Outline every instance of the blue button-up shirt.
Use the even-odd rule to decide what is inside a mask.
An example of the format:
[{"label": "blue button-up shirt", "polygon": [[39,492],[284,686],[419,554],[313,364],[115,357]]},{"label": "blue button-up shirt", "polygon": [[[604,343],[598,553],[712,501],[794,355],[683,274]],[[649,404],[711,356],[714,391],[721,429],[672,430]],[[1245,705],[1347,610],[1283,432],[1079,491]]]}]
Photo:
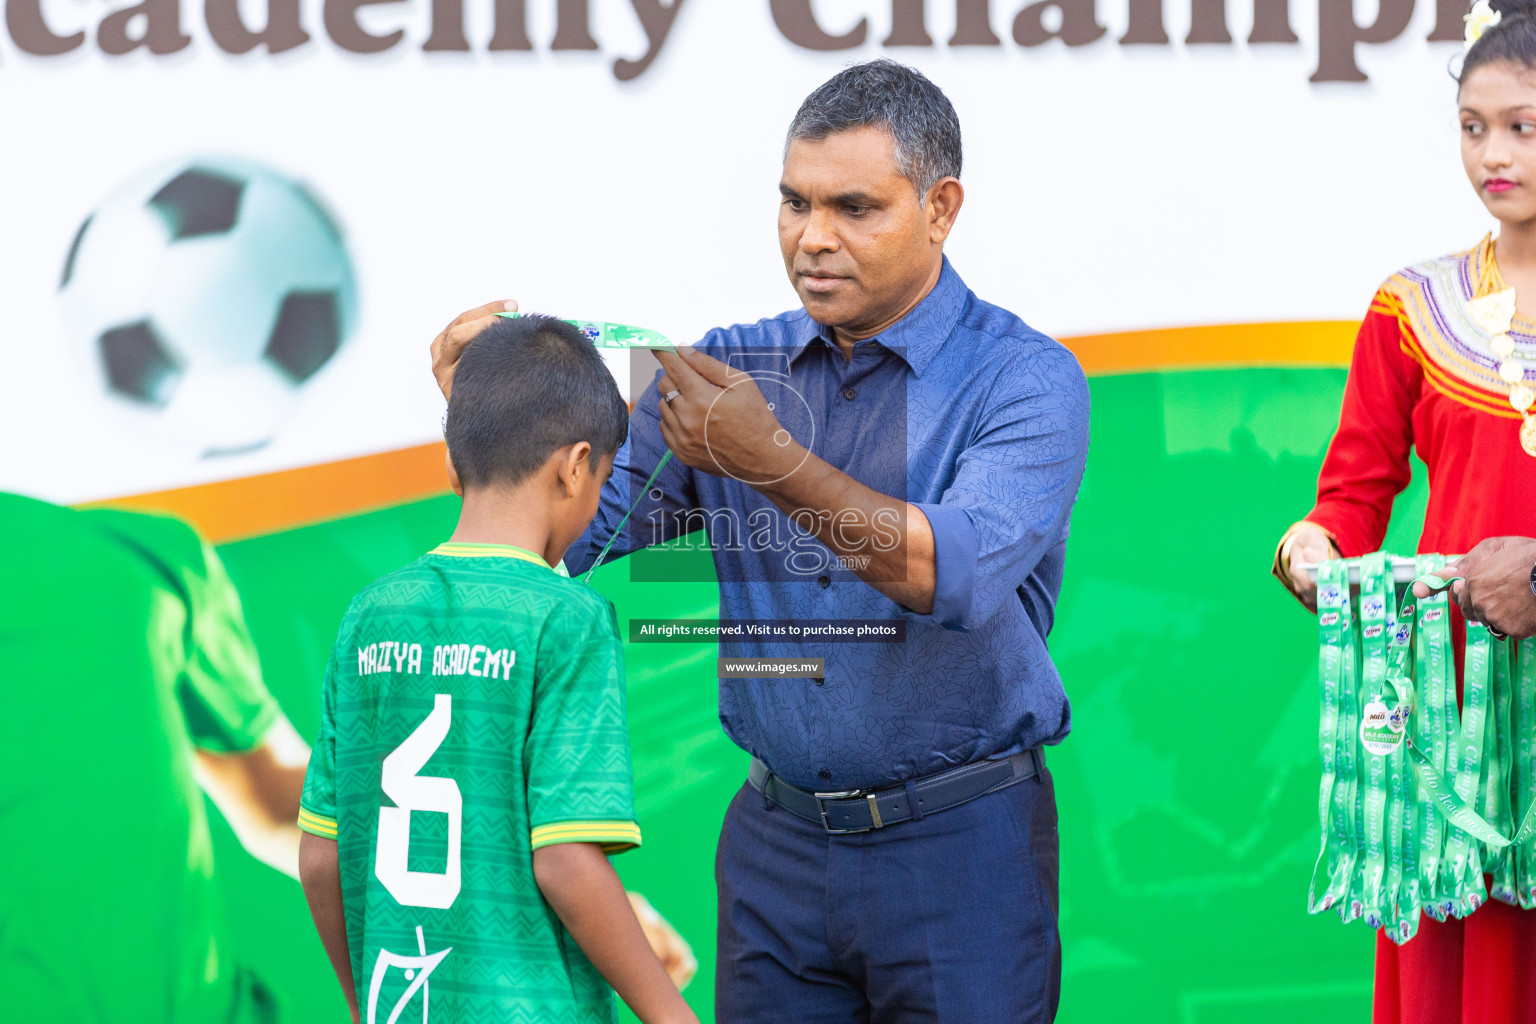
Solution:
[{"label": "blue button-up shirt", "polygon": [[[937,581],[931,613],[918,613],[883,595],[837,561],[825,546],[744,481],[689,468],[673,458],[657,477],[610,550],[610,559],[704,527],[720,583],[721,617],[733,620],[907,620],[905,643],[810,643],[743,638],[720,641],[722,657],[825,658],[825,685],[794,678],[721,678],[719,715],[726,733],[788,783],[816,791],[889,785],[982,758],[1006,755],[1061,740],[1071,728],[1068,700],[1046,645],[1062,580],[1065,541],[1087,454],[1089,402],[1085,376],[1072,354],[1007,311],[976,298],[946,260],[935,288],[911,313],[879,336],[856,344],[850,361],[805,310],[710,332],[697,347],[754,377],[784,428],[814,454],[869,487],[918,506],[933,527]],[[639,398],[594,523],[565,557],[573,576],[590,567],[664,453],[655,379]]]}]

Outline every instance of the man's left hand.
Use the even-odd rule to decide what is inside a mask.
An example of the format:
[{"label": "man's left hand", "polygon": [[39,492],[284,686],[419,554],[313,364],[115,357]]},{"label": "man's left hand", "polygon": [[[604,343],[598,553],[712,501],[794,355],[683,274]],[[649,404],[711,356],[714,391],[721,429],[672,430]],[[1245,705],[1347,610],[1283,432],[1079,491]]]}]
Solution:
[{"label": "man's left hand", "polygon": [[1445,568],[1444,575],[1458,575],[1465,578],[1453,585],[1453,594],[1464,615],[1471,621],[1481,622],[1499,632],[1517,638],[1536,636],[1536,597],[1531,588],[1531,574],[1536,562],[1536,539],[1520,537],[1496,537],[1483,540],[1463,557]]},{"label": "man's left hand", "polygon": [[752,377],[692,348],[684,347],[675,354],[664,350],[656,353],[665,372],[658,382],[662,437],[676,457],[689,467],[718,476],[728,475],[745,482],[773,482],[791,473],[803,460],[805,452],[784,430]]}]

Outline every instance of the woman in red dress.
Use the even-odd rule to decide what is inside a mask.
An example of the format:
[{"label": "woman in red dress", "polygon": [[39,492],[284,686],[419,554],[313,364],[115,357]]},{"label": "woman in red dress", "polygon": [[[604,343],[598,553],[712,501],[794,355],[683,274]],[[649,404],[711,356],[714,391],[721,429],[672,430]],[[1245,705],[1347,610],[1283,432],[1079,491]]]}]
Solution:
[{"label": "woman in red dress", "polygon": [[[1273,571],[1309,607],[1315,607],[1315,585],[1300,566],[1332,557],[1354,557],[1380,549],[1395,496],[1409,483],[1411,448],[1428,468],[1429,498],[1419,551],[1461,554],[1485,538],[1508,535],[1536,536],[1536,97],[1536,0],[1496,0],[1473,8],[1458,89],[1462,157],[1471,183],[1500,228],[1469,251],[1423,262],[1393,275],[1377,292],[1361,327],[1349,369],[1339,426],[1323,464],[1315,508],[1282,537]],[[1417,935],[1401,947],[1377,935],[1374,1024],[1536,1024],[1536,914],[1490,900],[1465,919],[1423,920]],[[1455,631],[1459,693],[1465,625],[1458,614]]]}]

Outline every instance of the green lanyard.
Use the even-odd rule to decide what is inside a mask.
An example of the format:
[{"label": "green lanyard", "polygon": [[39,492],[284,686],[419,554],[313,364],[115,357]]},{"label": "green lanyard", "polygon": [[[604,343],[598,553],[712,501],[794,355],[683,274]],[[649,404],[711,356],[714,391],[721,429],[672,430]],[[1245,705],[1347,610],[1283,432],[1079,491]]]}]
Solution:
[{"label": "green lanyard", "polygon": [[1387,702],[1388,607],[1392,598],[1392,574],[1385,555],[1378,553],[1363,558],[1360,565],[1360,614],[1363,663],[1361,681],[1361,744],[1371,756],[1363,757],[1363,833],[1365,845],[1362,899],[1366,924],[1373,929],[1381,928],[1391,907],[1385,901],[1384,887],[1386,871],[1386,779],[1389,766],[1387,755],[1401,743],[1401,734],[1393,732],[1393,704]]},{"label": "green lanyard", "polygon": [[[1420,832],[1421,823],[1414,813],[1418,809],[1417,788],[1402,742],[1387,757],[1387,871],[1383,904],[1391,913],[1387,925],[1393,938],[1404,943],[1416,933],[1421,910],[1419,878]],[[1394,601],[1389,603],[1387,638],[1388,684],[1389,730],[1409,740],[1415,695],[1411,681],[1413,644],[1414,608],[1411,604],[1397,612]],[[1393,576],[1389,566],[1385,581],[1388,588],[1393,587]]]},{"label": "green lanyard", "polygon": [[[1491,673],[1490,706],[1485,726],[1485,759],[1480,786],[1480,813],[1503,836],[1513,832],[1512,810],[1510,804],[1510,771],[1513,759],[1511,745],[1512,693],[1513,674],[1511,662],[1512,645],[1507,642],[1495,642],[1490,651]],[[1491,897],[1510,904],[1517,904],[1514,850],[1508,846],[1485,845],[1482,854],[1484,870],[1492,876]]]},{"label": "green lanyard", "polygon": [[[1513,795],[1512,816],[1525,816],[1536,803],[1536,640],[1519,643],[1516,667],[1511,733],[1514,738],[1513,750],[1512,791]],[[1514,850],[1516,884],[1518,903],[1524,909],[1536,909],[1536,838],[1517,845]]]},{"label": "green lanyard", "polygon": [[[1447,742],[1449,716],[1455,715],[1453,663],[1450,658],[1450,624],[1448,596],[1442,591],[1418,602],[1416,610],[1414,661],[1418,677],[1417,695],[1421,703],[1413,717],[1414,729],[1411,741],[1416,749],[1424,751],[1437,775],[1445,773],[1447,756],[1454,745]],[[1455,909],[1453,900],[1441,896],[1441,867],[1445,838],[1445,819],[1425,800],[1415,771],[1413,776],[1415,797],[1414,810],[1420,843],[1418,896],[1426,915],[1443,922]],[[1416,576],[1439,570],[1446,560],[1440,555],[1419,555],[1416,560]]]},{"label": "green lanyard", "polygon": [[1345,663],[1352,671],[1356,655],[1349,592],[1348,567],[1341,561],[1330,561],[1320,567],[1318,578],[1318,618],[1320,629],[1319,677],[1322,712],[1320,716],[1319,739],[1323,772],[1319,793],[1319,818],[1322,825],[1322,840],[1309,895],[1309,911],[1315,913],[1338,906],[1341,916],[1345,914],[1354,860],[1353,796],[1345,779],[1354,779],[1353,740],[1342,724],[1341,687],[1345,686]]},{"label": "green lanyard", "polygon": [[[676,353],[676,347],[667,337],[651,329],[610,322],[567,319],[562,321],[579,329],[596,348],[659,348]],[[519,312],[504,312],[495,315],[509,319],[514,319],[529,315]]]}]

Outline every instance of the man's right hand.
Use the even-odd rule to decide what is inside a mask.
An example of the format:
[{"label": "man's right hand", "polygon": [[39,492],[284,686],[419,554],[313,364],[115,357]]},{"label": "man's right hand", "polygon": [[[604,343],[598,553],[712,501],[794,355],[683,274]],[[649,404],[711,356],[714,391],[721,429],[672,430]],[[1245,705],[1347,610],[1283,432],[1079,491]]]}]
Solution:
[{"label": "man's right hand", "polygon": [[489,303],[462,313],[437,335],[431,345],[432,370],[445,399],[450,398],[453,375],[462,352],[469,342],[494,320],[498,313],[519,311],[517,303],[509,299]]},{"label": "man's right hand", "polygon": [[1286,567],[1291,579],[1291,588],[1299,600],[1310,610],[1316,611],[1316,581],[1302,566],[1315,565],[1340,556],[1327,534],[1321,527],[1308,523],[1301,523],[1295,529],[1290,538]]},{"label": "man's right hand", "polygon": [[1469,621],[1481,622],[1503,634],[1521,639],[1536,635],[1536,597],[1531,588],[1531,578],[1536,562],[1536,539],[1521,537],[1496,537],[1483,540],[1464,556],[1441,571],[1441,575],[1464,577],[1452,586],[1453,598]]}]

